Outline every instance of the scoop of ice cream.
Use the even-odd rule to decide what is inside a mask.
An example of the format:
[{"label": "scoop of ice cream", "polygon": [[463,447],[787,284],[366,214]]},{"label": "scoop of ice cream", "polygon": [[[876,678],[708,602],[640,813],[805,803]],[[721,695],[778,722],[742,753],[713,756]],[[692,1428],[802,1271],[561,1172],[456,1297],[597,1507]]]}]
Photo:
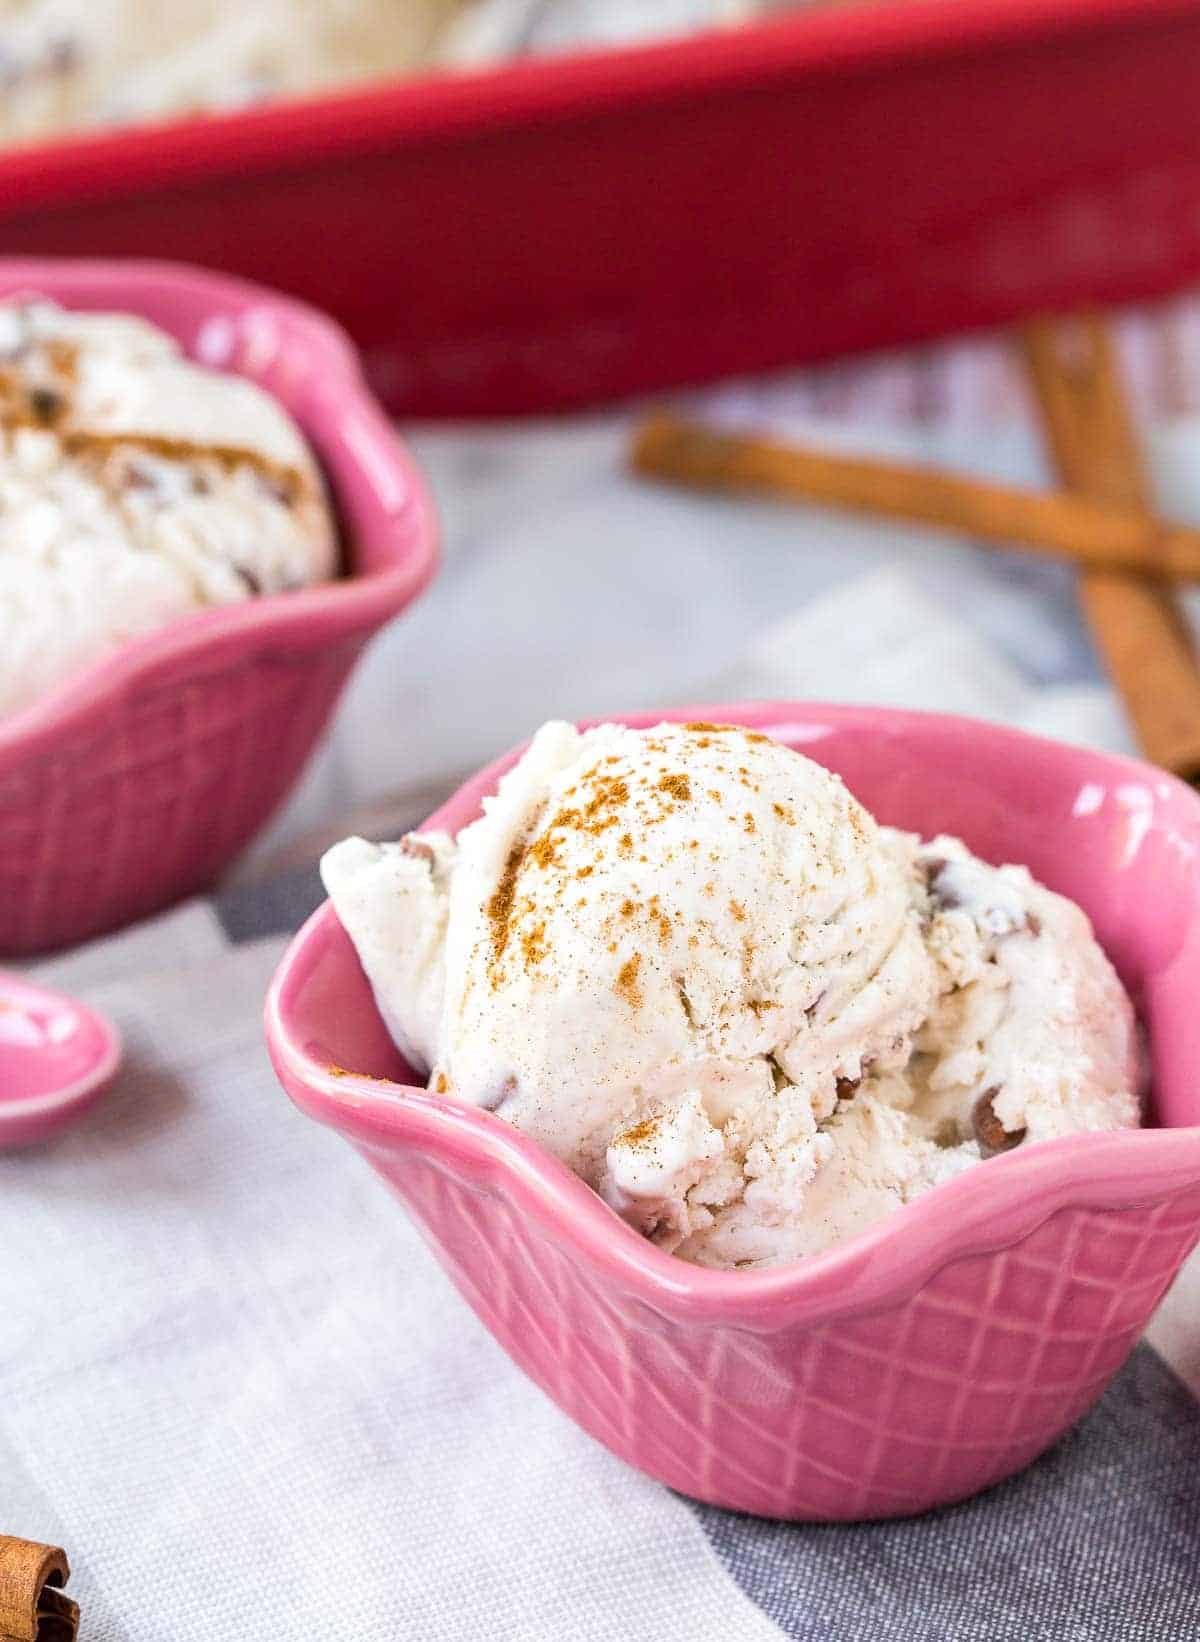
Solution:
[{"label": "scoop of ice cream", "polygon": [[690,1260],[719,1267],[781,1263],[830,1246],[982,1159],[1027,1141],[1138,1123],[1138,1056],[1132,1008],[1082,912],[1016,867],[990,867],[949,837],[930,842],[878,827],[833,774],[760,734],[722,725],[664,725],[645,733],[610,724],[581,734],[563,724],[546,725],[458,841],[433,833],[378,847],[351,839],[326,854],[322,874],[398,1044],[431,1074],[431,1087],[489,1108],[551,1149],[645,1234]]},{"label": "scoop of ice cream", "polygon": [[[636,1223],[666,1239],[685,1237],[733,1195],[796,1197],[821,1147],[820,1127],[835,1111],[839,1091],[873,1067],[903,1066],[935,996],[936,974],[914,914],[914,875],[836,776],[763,735],[727,727],[665,725],[648,734],[612,724],[587,732],[548,724],[457,844],[427,838],[428,859],[408,845],[373,847],[352,840],[325,856],[324,878],[398,1036],[434,1069],[434,1085],[495,1110],[553,1151]],[[431,956],[444,928],[444,955]]]},{"label": "scoop of ice cream", "polygon": [[299,431],[279,405],[251,382],[193,364],[164,333],[129,315],[69,313],[48,303],[0,305],[0,713],[26,703],[81,665],[192,610],[309,585],[335,573],[336,535],[317,467]]}]

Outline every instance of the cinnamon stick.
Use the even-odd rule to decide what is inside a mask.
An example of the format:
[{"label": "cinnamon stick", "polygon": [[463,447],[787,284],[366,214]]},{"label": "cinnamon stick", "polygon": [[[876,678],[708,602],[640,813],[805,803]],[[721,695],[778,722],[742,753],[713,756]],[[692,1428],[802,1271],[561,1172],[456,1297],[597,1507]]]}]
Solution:
[{"label": "cinnamon stick", "polygon": [[[1117,569],[1091,569],[1080,575],[1080,597],[1092,634],[1127,709],[1142,749],[1148,758],[1190,781],[1200,777],[1200,671],[1191,639],[1171,592],[1160,583]],[[1025,357],[1041,410],[1047,440],[1064,483],[1082,495],[1120,507],[1150,510],[1149,486],[1137,439],[1129,416],[1110,333],[1098,316],[1030,323],[1024,330]]]},{"label": "cinnamon stick", "polygon": [[78,1606],[59,1589],[69,1577],[69,1566],[62,1548],[0,1535],[0,1642],[75,1642],[79,1619]]},{"label": "cinnamon stick", "polygon": [[1165,525],[1134,504],[1109,504],[1065,491],[1045,493],[970,479],[930,467],[913,467],[786,445],[761,436],[722,431],[659,412],[642,424],[636,435],[631,459],[636,470],[648,476],[719,492],[742,491],[843,507],[853,511],[932,525],[977,538],[1014,543],[1089,567],[1122,569],[1172,580],[1200,581],[1200,531]]}]

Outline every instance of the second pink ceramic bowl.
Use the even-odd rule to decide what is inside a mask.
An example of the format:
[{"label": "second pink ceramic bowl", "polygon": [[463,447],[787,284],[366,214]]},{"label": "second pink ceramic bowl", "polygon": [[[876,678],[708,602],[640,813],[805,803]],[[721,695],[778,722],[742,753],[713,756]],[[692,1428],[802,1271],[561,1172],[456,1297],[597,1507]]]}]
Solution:
[{"label": "second pink ceramic bowl", "polygon": [[[1102,1395],[1200,1231],[1200,797],[1153,768],[960,719],[870,709],[780,704],[697,708],[627,720],[648,725],[665,716],[741,722],[761,729],[836,770],[882,821],[924,833],[955,832],[989,861],[1017,861],[1084,906],[1137,1003],[1147,1029],[1155,1076],[1151,1125],[1138,1131],[1060,1139],[988,1161],[836,1249],[789,1268],[727,1273],[696,1269],[649,1246],[555,1160],[492,1114],[426,1093],[389,1040],[350,942],[328,904],[299,933],[276,976],[267,1004],[268,1043],[281,1080],[301,1109],[345,1135],[397,1191],[460,1290],[517,1363],[590,1433],[623,1458],[683,1492],[720,1505],[781,1518],[832,1520],[904,1515],[960,1499],[1013,1473],[1049,1445]],[[464,787],[429,823],[457,831],[517,755],[512,753]]]},{"label": "second pink ceramic bowl", "polygon": [[337,326],[303,305],[254,285],[176,265],[0,259],[0,298],[35,292],[73,308],[127,310],[160,325],[202,362],[255,379],[290,411],[316,450],[338,510],[347,562],[343,579],[316,588],[198,613],[130,643],[22,711],[0,718],[0,953],[21,955],[74,942],[136,919],[209,884],[281,803],[304,767],[365,641],[421,591],[436,566],[437,535],[433,508],[419,474],[363,382],[353,348]]}]

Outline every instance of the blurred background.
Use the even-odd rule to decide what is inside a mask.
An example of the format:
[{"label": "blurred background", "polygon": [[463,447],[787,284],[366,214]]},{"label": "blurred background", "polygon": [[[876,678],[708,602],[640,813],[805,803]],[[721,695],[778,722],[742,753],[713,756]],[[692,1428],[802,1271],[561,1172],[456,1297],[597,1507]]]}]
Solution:
[{"label": "blurred background", "polygon": [[632,474],[629,441],[641,415],[666,397],[695,419],[784,441],[1043,487],[1054,480],[1012,326],[1047,310],[1109,309],[1159,508],[1180,518],[1200,517],[1200,305],[1188,292],[1200,283],[1200,7],[1171,0],[914,0],[797,6],[730,0],[266,0],[252,7],[202,0],[147,7],[120,0],[5,0],[0,6],[0,252],[158,255],[202,262],[289,289],[338,316],[430,478],[443,517],[445,565],[436,586],[372,648],[303,787],[240,869],[256,877],[297,865],[349,823],[382,835],[421,818],[462,774],[548,717],[599,714],[690,699],[775,695],[885,701],[973,713],[1127,750],[1138,744],[1080,614],[1072,568],[907,524],[762,499],[691,494]]}]

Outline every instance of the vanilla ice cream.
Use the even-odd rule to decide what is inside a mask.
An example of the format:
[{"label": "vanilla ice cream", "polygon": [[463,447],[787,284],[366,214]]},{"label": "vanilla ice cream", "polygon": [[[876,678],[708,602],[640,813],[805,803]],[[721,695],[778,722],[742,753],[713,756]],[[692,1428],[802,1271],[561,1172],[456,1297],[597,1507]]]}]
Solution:
[{"label": "vanilla ice cream", "polygon": [[410,73],[421,68],[470,67],[518,55],[624,43],[736,22],[774,5],[768,0],[155,0],[0,0],[0,143],[31,141],[66,131],[213,112]]},{"label": "vanilla ice cream", "polygon": [[0,141],[28,140],[68,129],[125,123],[201,111],[215,111],[407,71],[434,55],[440,28],[461,8],[462,0],[153,0],[0,0]]},{"label": "vanilla ice cream", "polygon": [[[759,13],[788,5],[788,0],[471,0],[461,8],[440,40],[439,55],[446,61],[462,64],[485,63],[517,54],[549,54],[589,47],[624,45],[744,22]],[[807,0],[790,0],[795,5]]]},{"label": "vanilla ice cream", "polygon": [[167,335],[132,315],[70,313],[46,302],[0,305],[0,714],[26,704],[84,664],[189,612],[309,585],[337,572],[337,535],[316,465],[301,434],[281,407],[253,383],[190,362]]},{"label": "vanilla ice cream", "polygon": [[733,1267],[782,1263],[824,1249],[983,1158],[1026,1141],[1138,1123],[1138,1056],[1132,1008],[1082,912],[1014,867],[991,868],[949,837],[928,842],[878,826],[833,773],[761,734],[729,726],[665,724],[646,732],[609,724],[583,733],[548,724],[460,837],[414,834],[394,846],[348,840],[325,855],[323,877],[398,1045],[430,1075],[430,1088],[488,1108],[548,1148],[658,1244],[701,1264]]}]

